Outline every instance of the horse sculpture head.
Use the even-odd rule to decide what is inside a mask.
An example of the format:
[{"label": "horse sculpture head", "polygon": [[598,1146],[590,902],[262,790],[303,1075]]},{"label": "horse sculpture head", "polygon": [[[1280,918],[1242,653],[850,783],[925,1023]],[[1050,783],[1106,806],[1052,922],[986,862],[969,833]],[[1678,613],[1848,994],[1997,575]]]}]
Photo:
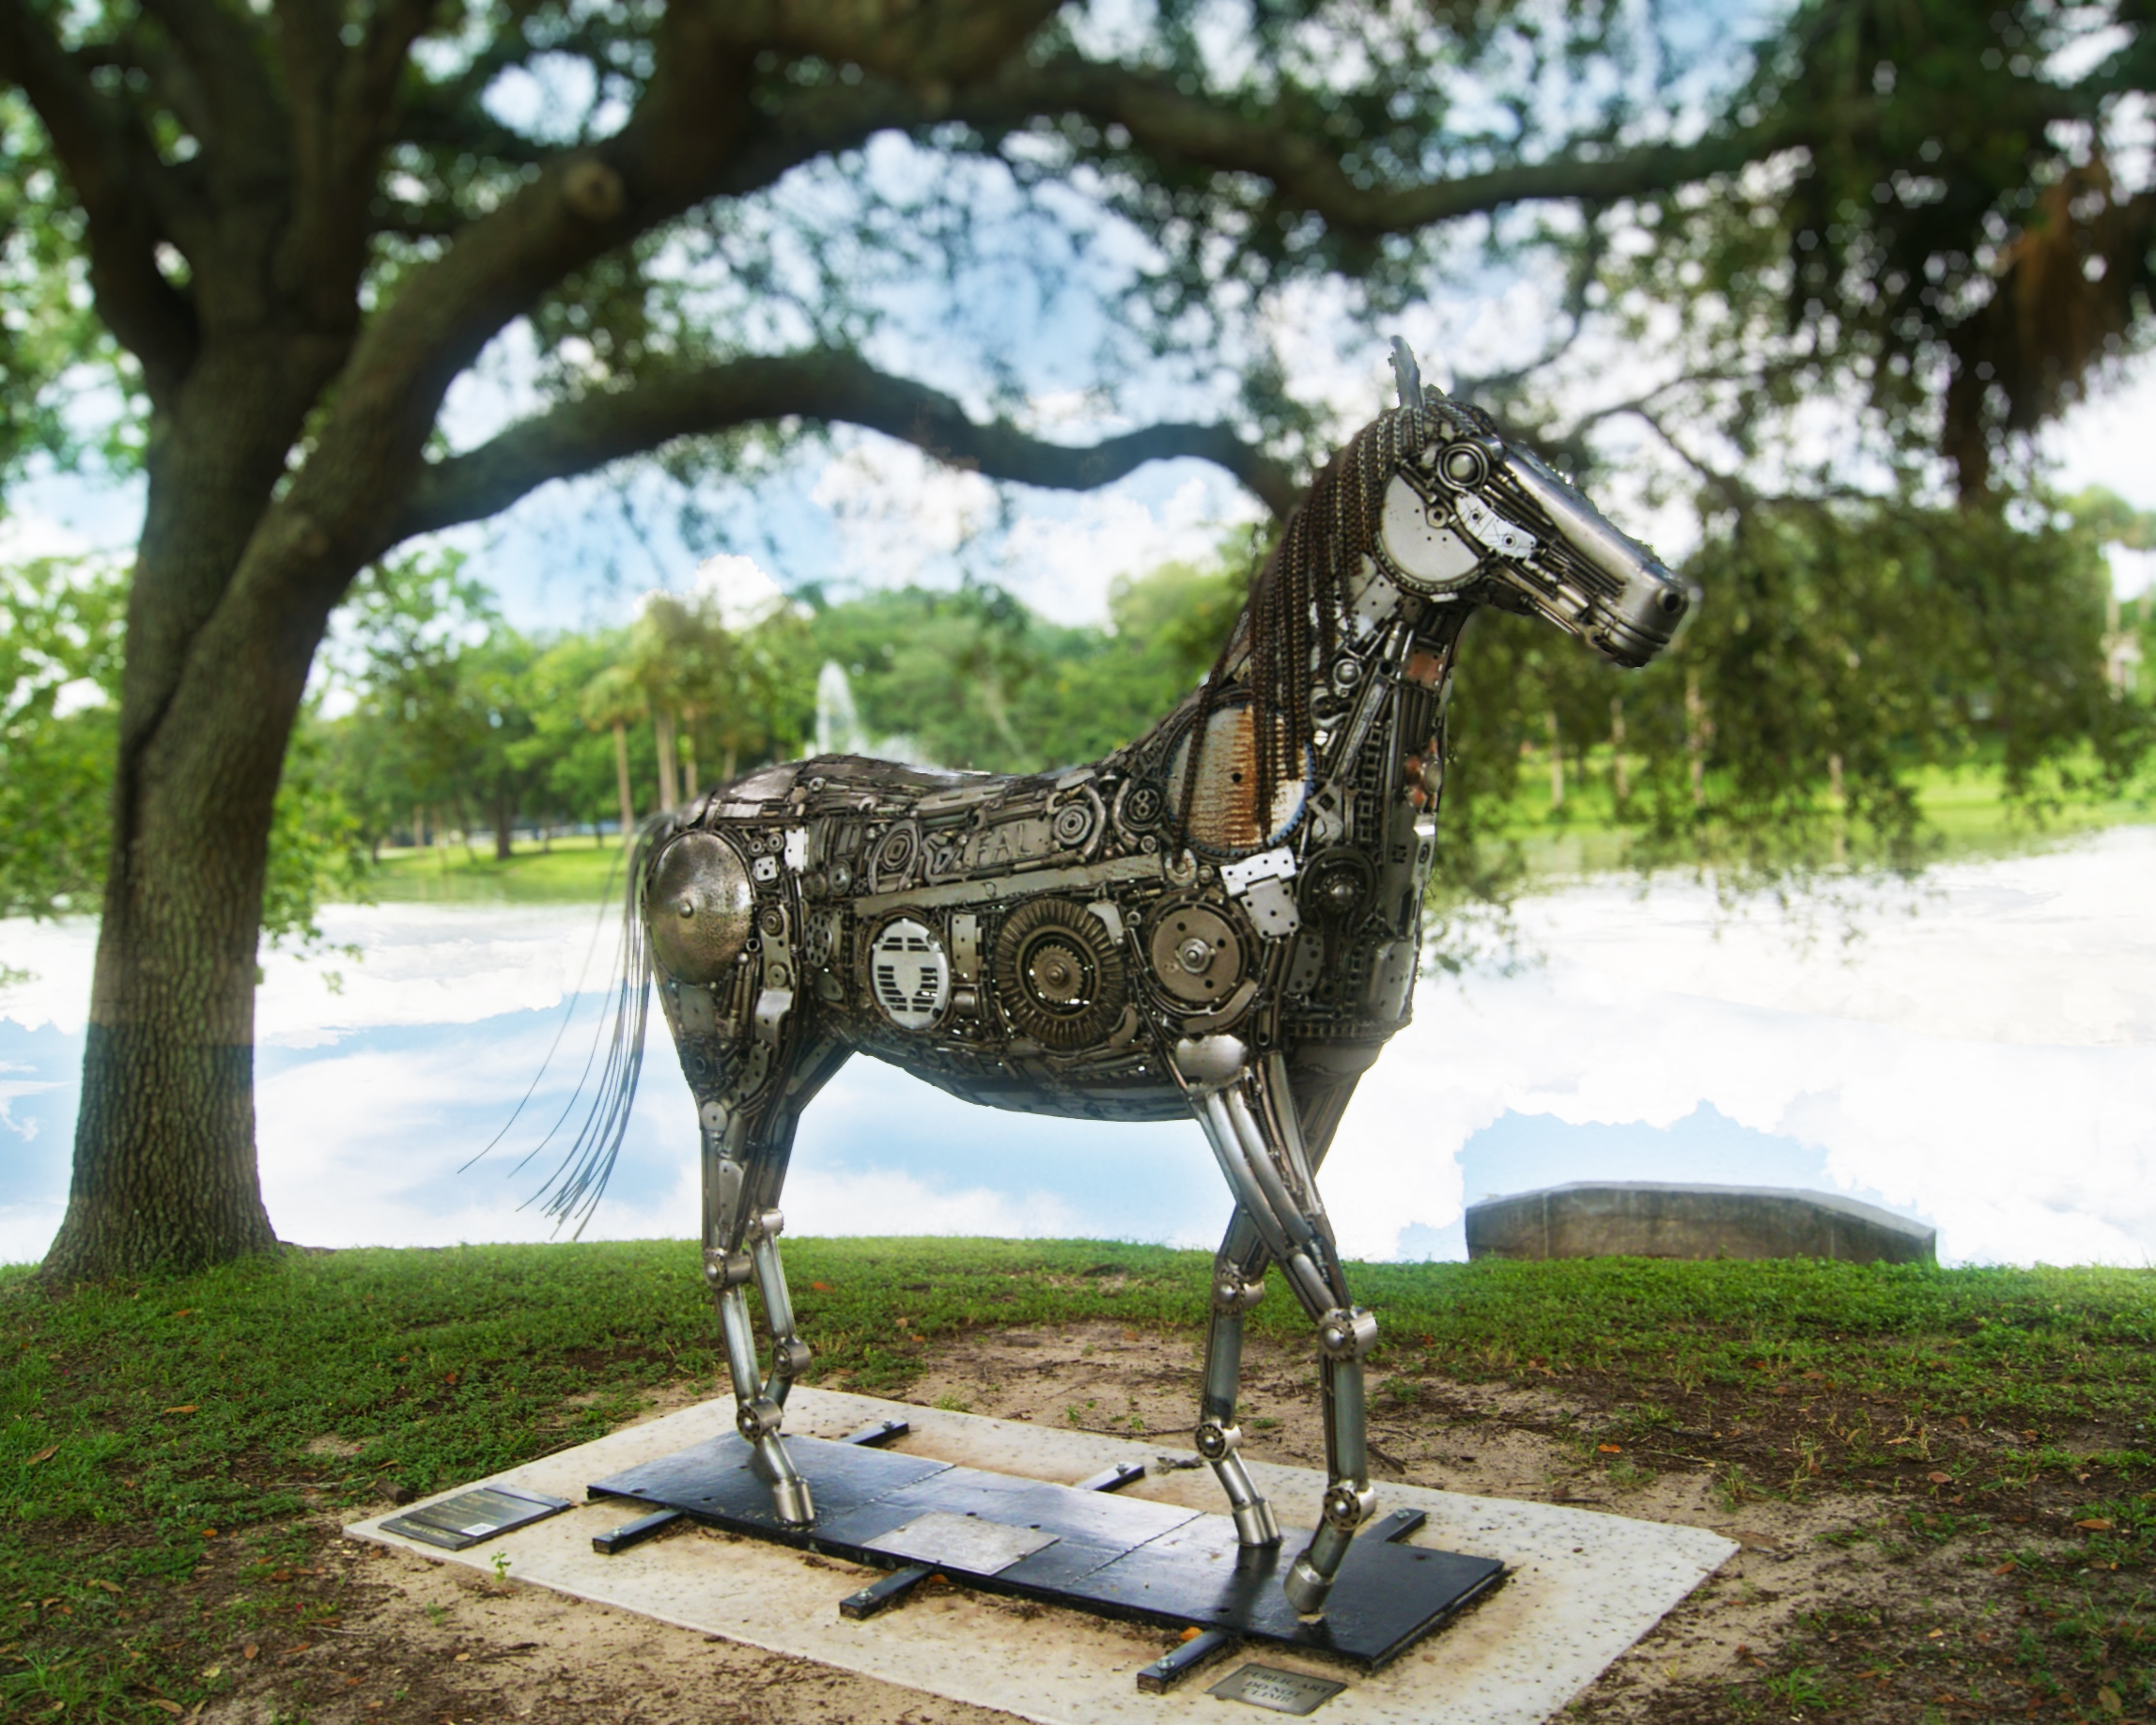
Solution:
[{"label": "horse sculpture head", "polygon": [[1376,548],[1379,566],[1398,586],[1433,603],[1477,602],[1542,616],[1628,669],[1644,665],[1667,645],[1690,604],[1687,590],[1650,549],[1624,534],[1532,451],[1505,438],[1484,412],[1421,384],[1405,343],[1395,340],[1394,363],[1400,378],[1403,414],[1415,432],[1386,486]]},{"label": "horse sculpture head", "polygon": [[[1454,639],[1466,615],[1481,605],[1543,617],[1626,669],[1645,665],[1668,645],[1690,605],[1690,590],[1645,546],[1623,533],[1531,450],[1505,436],[1484,412],[1422,383],[1406,343],[1394,339],[1401,404],[1365,426],[1320,474],[1252,584],[1250,606],[1208,678],[1199,704],[1207,718],[1233,679],[1246,677],[1254,712],[1255,787],[1295,777],[1321,727],[1312,707],[1312,671],[1324,677],[1342,645],[1367,643],[1394,620],[1410,617],[1418,636]],[[1187,782],[1181,798],[1187,828],[1195,790]]]}]

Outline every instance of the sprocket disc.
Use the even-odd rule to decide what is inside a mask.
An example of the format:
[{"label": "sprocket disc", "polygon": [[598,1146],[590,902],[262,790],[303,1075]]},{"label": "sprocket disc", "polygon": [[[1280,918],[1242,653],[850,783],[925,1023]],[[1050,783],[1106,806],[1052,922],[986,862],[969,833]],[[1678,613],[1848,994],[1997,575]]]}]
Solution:
[{"label": "sprocket disc", "polygon": [[996,940],[990,969],[997,1000],[1012,1030],[1056,1050],[1077,1050],[1103,1041],[1120,1022],[1127,996],[1124,958],[1107,929],[1082,904],[1054,898],[1037,898],[1020,906],[1005,919]]}]

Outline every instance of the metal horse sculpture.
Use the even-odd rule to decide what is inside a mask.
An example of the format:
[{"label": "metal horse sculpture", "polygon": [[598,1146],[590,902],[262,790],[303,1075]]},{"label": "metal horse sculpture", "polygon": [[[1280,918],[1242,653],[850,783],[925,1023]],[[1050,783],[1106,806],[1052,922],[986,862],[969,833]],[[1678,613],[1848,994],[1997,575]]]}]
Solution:
[{"label": "metal horse sculpture", "polygon": [[[814,1506],[780,1438],[787,1390],[808,1363],[780,1262],[781,1194],[799,1116],[853,1052],[880,1057],[964,1099],[1003,1109],[1105,1120],[1198,1119],[1236,1207],[1215,1262],[1198,1449],[1218,1476],[1243,1545],[1277,1546],[1281,1531],[1238,1456],[1237,1396],[1244,1318],[1275,1266],[1315,1329],[1329,1471],[1319,1527],[1283,1582],[1297,1613],[1319,1617],[1354,1531],[1372,1514],[1362,1362],[1377,1326],[1352,1297],[1314,1178],[1359,1077],[1407,1019],[1444,765],[1443,717],[1463,623],[1484,603],[1546,619],[1625,667],[1643,665],[1667,645],[1687,604],[1686,588],[1530,452],[1507,441],[1480,411],[1419,385],[1411,354],[1396,343],[1402,403],[1359,432],[1319,477],[1253,583],[1249,604],[1204,685],[1144,737],[1095,764],[1020,777],[924,770],[856,756],[827,756],[762,769],[644,829],[632,866],[625,925],[626,977],[603,1099],[560,1177],[552,1207],[564,1215],[597,1202],[637,1081],[651,975],[700,1111],[706,1274],[715,1297],[743,1436],[783,1520],[810,1523]],[[761,1367],[745,1286],[755,1281],[769,1329],[769,1368]]]}]

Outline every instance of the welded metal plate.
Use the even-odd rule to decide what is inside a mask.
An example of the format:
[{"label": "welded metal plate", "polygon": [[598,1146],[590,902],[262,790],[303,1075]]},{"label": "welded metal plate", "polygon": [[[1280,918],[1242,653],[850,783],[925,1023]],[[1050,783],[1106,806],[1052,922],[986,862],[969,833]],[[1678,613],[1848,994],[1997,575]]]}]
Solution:
[{"label": "welded metal plate", "polygon": [[[589,1492],[673,1508],[706,1524],[879,1568],[926,1562],[966,1585],[1119,1618],[1174,1626],[1196,1624],[1341,1657],[1375,1670],[1501,1581],[1502,1563],[1399,1543],[1408,1529],[1388,1517],[1353,1543],[1321,1623],[1303,1624],[1280,1593],[1280,1575],[1310,1536],[1291,1528],[1278,1548],[1246,1552],[1226,1515],[807,1438],[783,1440],[814,1499],[818,1518],[806,1529],[779,1523],[740,1438],[728,1435],[593,1484]],[[907,1529],[952,1535],[944,1544],[913,1543]],[[979,1530],[959,1540],[952,1526],[970,1522]]]},{"label": "welded metal plate", "polygon": [[531,1524],[572,1507],[566,1500],[498,1486],[478,1487],[384,1521],[384,1531],[447,1550],[461,1550],[509,1531]]},{"label": "welded metal plate", "polygon": [[932,1511],[917,1516],[867,1544],[867,1549],[913,1563],[954,1568],[973,1576],[993,1577],[1057,1540],[1058,1536],[1036,1528],[1010,1525],[971,1515]]},{"label": "welded metal plate", "polygon": [[1253,1551],[1239,1546],[1233,1524],[1225,1516],[1202,1515],[1163,1537],[1139,1546],[1084,1582],[1084,1591],[1097,1608],[1231,1629],[1247,1636],[1333,1654],[1372,1666],[1385,1663],[1497,1585],[1504,1577],[1503,1563],[1396,1542],[1384,1536],[1379,1523],[1350,1546],[1322,1621],[1308,1624],[1296,1616],[1280,1591],[1281,1575],[1309,1541],[1307,1531],[1287,1529],[1280,1546]]},{"label": "welded metal plate", "polygon": [[1235,1701],[1275,1712],[1306,1717],[1346,1687],[1343,1683],[1249,1662],[1207,1691],[1220,1700]]},{"label": "welded metal plate", "polygon": [[[777,1517],[767,1484],[751,1470],[749,1446],[731,1433],[594,1484],[587,1488],[590,1497],[620,1497],[678,1511],[710,1525],[807,1546],[813,1543],[809,1531],[791,1527]],[[785,1440],[797,1465],[811,1481],[819,1529],[892,1494],[951,1469],[950,1464],[863,1445],[796,1438]],[[878,1532],[895,1525],[915,1511],[900,1510],[872,1520]]]}]

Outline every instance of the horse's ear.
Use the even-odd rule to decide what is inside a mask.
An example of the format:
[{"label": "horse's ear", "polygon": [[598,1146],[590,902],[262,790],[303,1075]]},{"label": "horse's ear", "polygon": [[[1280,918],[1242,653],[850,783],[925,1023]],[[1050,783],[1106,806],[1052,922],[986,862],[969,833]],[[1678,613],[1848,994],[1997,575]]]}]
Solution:
[{"label": "horse's ear", "polygon": [[1403,337],[1396,335],[1392,338],[1390,362],[1394,371],[1400,398],[1400,405],[1403,410],[1420,410],[1424,404],[1419,366],[1411,349]]}]

